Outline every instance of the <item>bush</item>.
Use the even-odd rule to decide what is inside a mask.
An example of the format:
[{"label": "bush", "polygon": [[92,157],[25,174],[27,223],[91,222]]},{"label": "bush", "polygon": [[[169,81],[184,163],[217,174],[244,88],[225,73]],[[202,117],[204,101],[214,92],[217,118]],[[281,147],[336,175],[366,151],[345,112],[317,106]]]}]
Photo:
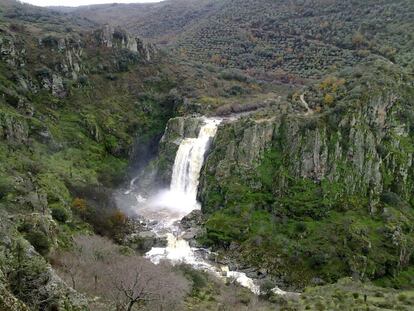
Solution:
[{"label": "bush", "polygon": [[82,86],[87,86],[89,84],[89,80],[87,76],[83,75],[79,77],[78,81],[81,87]]},{"label": "bush", "polygon": [[26,238],[32,245],[38,253],[44,256],[48,254],[50,250],[51,246],[51,244],[48,238],[43,232],[37,231],[31,231],[33,232],[29,232],[26,234]]},{"label": "bush", "polygon": [[182,271],[184,275],[188,280],[192,282],[192,287],[194,292],[197,292],[208,285],[208,282],[204,273],[193,269],[192,267],[188,265],[183,264],[178,267],[181,271]]},{"label": "bush", "polygon": [[402,302],[405,302],[407,299],[407,295],[403,294],[399,294],[401,295],[398,295],[398,300]]},{"label": "bush", "polygon": [[35,73],[38,78],[47,78],[51,77],[52,72],[51,71],[49,68],[45,67],[42,67],[37,69],[36,68]]},{"label": "bush", "polygon": [[112,81],[116,81],[118,78],[117,76],[111,73],[109,73],[105,75],[105,78],[108,80]]},{"label": "bush", "polygon": [[275,288],[275,284],[270,280],[265,280],[260,286],[260,291],[266,295],[270,294],[272,289]]},{"label": "bush", "polygon": [[237,296],[237,297],[240,302],[241,303],[245,305],[248,305],[250,303],[251,299],[250,295],[245,291],[240,292]]},{"label": "bush", "polygon": [[313,255],[310,257],[310,263],[311,267],[316,268],[317,268],[323,265],[327,262],[326,254],[322,253],[318,253]]},{"label": "bush", "polygon": [[57,207],[52,208],[52,217],[56,220],[62,223],[66,223],[69,219],[70,216],[69,213],[64,207],[59,206]]},{"label": "bush", "polygon": [[242,87],[238,85],[235,85],[225,91],[229,95],[234,96],[241,95],[247,92],[246,91],[243,87]]},{"label": "bush", "polygon": [[391,192],[384,192],[381,197],[381,201],[391,206],[400,206],[402,203],[400,196],[395,193]]},{"label": "bush", "polygon": [[231,70],[223,70],[225,71],[221,72],[220,77],[225,80],[233,80],[241,82],[247,82],[248,80],[248,76],[245,75],[242,71],[234,69],[229,69]]},{"label": "bush", "polygon": [[45,37],[42,40],[42,44],[47,47],[52,48],[57,47],[58,45],[58,38],[50,35]]},{"label": "bush", "polygon": [[88,209],[87,203],[86,200],[79,198],[75,198],[72,204],[72,207],[75,212],[80,216],[83,218],[86,216]]},{"label": "bush", "polygon": [[306,231],[307,230],[307,226],[306,223],[300,222],[299,222],[295,224],[295,231],[299,233],[302,233]]},{"label": "bush", "polygon": [[0,178],[0,199],[1,199],[7,195],[7,193],[11,191],[12,189],[10,182],[5,178]]},{"label": "bush", "polygon": [[327,94],[324,96],[324,100],[323,101],[325,105],[329,106],[333,104],[334,100],[334,98],[332,94]]}]

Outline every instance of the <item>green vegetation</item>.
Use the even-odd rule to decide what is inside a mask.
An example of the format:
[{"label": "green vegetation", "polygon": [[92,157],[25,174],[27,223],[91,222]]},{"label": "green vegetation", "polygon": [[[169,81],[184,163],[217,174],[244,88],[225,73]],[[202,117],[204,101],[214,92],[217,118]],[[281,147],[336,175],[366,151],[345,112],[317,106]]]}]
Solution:
[{"label": "green vegetation", "polygon": [[[339,73],[338,77],[328,77],[304,91],[314,115],[306,117],[290,115],[272,119],[244,120],[228,125],[219,132],[204,171],[201,194],[204,210],[210,215],[205,224],[206,234],[200,241],[234,258],[250,265],[268,269],[281,284],[293,288],[302,288],[320,281],[331,283],[345,276],[356,276],[363,280],[378,280],[378,284],[390,285],[401,288],[413,287],[411,278],[414,216],[411,199],[413,176],[407,156],[413,152],[414,142],[408,132],[412,121],[399,117],[410,113],[412,90],[409,86],[409,78],[402,73],[399,68],[375,62],[364,65],[365,73],[355,69],[351,74],[346,70]],[[329,105],[322,106],[326,90],[335,94],[337,100]],[[383,127],[386,123],[406,129],[405,135]],[[398,100],[390,102],[388,97],[395,92],[399,93]],[[380,113],[382,105],[387,107],[388,115],[384,116]],[[371,161],[381,162],[376,170],[370,165]],[[272,137],[265,143],[257,137]],[[291,100],[294,104],[298,99],[292,96]],[[401,183],[403,170],[406,177]],[[371,114],[367,107],[376,112]],[[400,73],[400,79],[395,78]]]},{"label": "green vegetation", "polygon": [[298,302],[293,303],[289,303],[289,307],[295,310],[364,310],[368,309],[379,310],[408,310],[412,309],[414,295],[413,291],[406,291],[402,293],[391,289],[376,287],[369,283],[356,282],[349,279],[341,279],[338,283],[330,285],[311,288],[306,289]]},{"label": "green vegetation", "polygon": [[[121,41],[136,40],[123,34],[110,33],[115,43],[112,49],[105,48],[101,31],[90,32],[87,26],[71,22],[71,18],[35,7],[11,2],[0,5],[3,10],[0,27],[0,40],[2,48],[0,63],[0,199],[2,214],[1,227],[7,219],[14,219],[6,229],[2,230],[2,241],[0,247],[0,276],[0,285],[32,309],[51,310],[62,307],[72,310],[81,310],[84,300],[65,295],[63,284],[56,278],[44,258],[56,249],[70,247],[73,233],[93,231],[121,240],[127,217],[117,211],[111,202],[108,189],[123,182],[134,145],[138,140],[143,151],[163,133],[166,122],[175,112],[182,99],[178,94],[171,92],[177,83],[166,74],[169,65],[158,61],[154,65],[147,60],[148,55],[155,56],[150,47],[144,46],[142,51],[132,52],[118,42],[117,35],[124,35]],[[34,248],[35,252],[25,243],[17,250],[13,248],[24,237]],[[76,197],[84,203],[84,210],[79,210],[79,204],[72,203]],[[155,76],[163,78],[152,83],[144,82]],[[0,309],[8,308],[11,302],[1,302]],[[9,273],[10,267],[15,267],[16,275]],[[72,29],[84,28],[81,32]],[[113,78],[107,79],[109,72]]]},{"label": "green vegetation", "polygon": [[326,1],[305,1],[261,0],[248,1],[244,0],[228,0],[224,1],[210,0],[196,1],[185,0],[181,1],[167,1],[159,6],[147,5],[135,5],[103,6],[91,8],[81,8],[74,11],[75,15],[86,17],[98,22],[104,22],[110,19],[128,28],[132,32],[166,45],[173,51],[175,55],[184,59],[203,60],[219,66],[243,69],[249,69],[250,73],[265,70],[268,75],[282,72],[282,81],[286,82],[290,79],[288,75],[293,74],[299,78],[310,77],[319,77],[343,67],[357,64],[362,60],[373,55],[413,69],[412,64],[413,28],[412,17],[414,6],[411,0],[385,1],[371,0],[362,2]]}]

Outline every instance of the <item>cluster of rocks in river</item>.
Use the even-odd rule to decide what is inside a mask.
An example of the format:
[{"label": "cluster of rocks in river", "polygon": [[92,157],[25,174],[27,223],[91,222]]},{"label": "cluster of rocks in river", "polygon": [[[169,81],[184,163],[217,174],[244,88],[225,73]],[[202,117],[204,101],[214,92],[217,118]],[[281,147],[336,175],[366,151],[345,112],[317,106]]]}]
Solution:
[{"label": "cluster of rocks in river", "polygon": [[124,239],[123,244],[141,253],[148,252],[151,248],[156,247],[166,247],[167,243],[166,237],[157,236],[155,232],[151,231],[151,227],[152,227],[158,223],[154,221],[148,221],[143,218],[129,218],[127,225],[129,234],[126,235]]}]

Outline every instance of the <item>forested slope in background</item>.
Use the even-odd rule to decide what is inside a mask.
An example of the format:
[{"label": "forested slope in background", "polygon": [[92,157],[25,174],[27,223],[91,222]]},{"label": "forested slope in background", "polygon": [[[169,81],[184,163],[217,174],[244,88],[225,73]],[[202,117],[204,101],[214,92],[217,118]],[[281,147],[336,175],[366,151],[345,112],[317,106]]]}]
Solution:
[{"label": "forested slope in background", "polygon": [[132,32],[156,42],[168,45],[176,55],[204,62],[210,62],[225,67],[233,67],[245,69],[281,70],[304,77],[318,77],[330,71],[357,63],[373,54],[387,59],[398,64],[412,68],[412,60],[414,4],[408,0],[386,1],[382,0],[356,1],[317,0],[307,1],[272,1],[268,0],[258,1],[235,0],[229,1],[167,1],[155,4],[142,5],[112,5],[77,9],[73,13],[98,22],[109,21],[121,24]]}]

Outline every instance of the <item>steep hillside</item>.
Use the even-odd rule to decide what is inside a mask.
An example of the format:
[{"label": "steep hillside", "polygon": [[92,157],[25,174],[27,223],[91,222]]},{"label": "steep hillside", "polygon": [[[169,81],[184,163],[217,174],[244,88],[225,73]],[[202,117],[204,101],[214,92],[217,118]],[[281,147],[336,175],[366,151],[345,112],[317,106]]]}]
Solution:
[{"label": "steep hillside", "polygon": [[[66,285],[56,274],[45,259],[51,250],[69,246],[72,233],[89,230],[76,214],[72,214],[73,200],[77,195],[92,200],[104,193],[101,189],[116,184],[125,173],[134,143],[138,139],[141,146],[147,145],[161,134],[168,119],[181,101],[171,90],[175,85],[166,72],[168,66],[160,61],[160,56],[154,48],[118,29],[107,27],[91,31],[76,18],[72,19],[29,6],[12,3],[1,6],[0,29],[0,179],[1,232],[0,253],[0,310],[12,310],[68,308],[72,310],[83,310],[87,303],[86,299]],[[101,221],[100,233],[113,236],[114,222],[104,225],[116,211],[100,205],[99,213],[91,209],[89,218]],[[73,31],[81,26],[85,31]]]},{"label": "steep hillside", "polygon": [[173,49],[174,53],[188,59],[214,63],[221,66],[245,69],[256,69],[277,70],[295,74],[301,77],[319,77],[325,73],[342,67],[356,64],[373,54],[412,69],[413,24],[411,22],[414,16],[414,3],[408,0],[388,1],[323,1],[319,0],[305,1],[249,1],[245,0],[219,1],[167,1],[154,5],[124,6],[120,5],[76,10],[77,14],[100,22],[105,18],[128,27],[133,32],[161,43],[166,43]]},{"label": "steep hillside", "polygon": [[158,148],[157,144],[169,119],[178,114],[213,111],[229,98],[233,91],[242,91],[249,96],[262,88],[239,74],[222,79],[220,70],[206,68],[189,62],[179,63],[156,48],[118,27],[100,26],[78,17],[21,4],[14,1],[0,3],[0,204],[1,214],[0,229],[2,238],[0,242],[0,310],[50,309],[66,306],[72,310],[84,310],[89,301],[64,283],[51,267],[49,262],[56,264],[49,256],[71,247],[73,236],[83,233],[105,235],[120,243],[128,229],[126,216],[117,211],[110,197],[111,189],[125,181],[126,174],[140,167]]},{"label": "steep hillside", "polygon": [[[398,66],[382,61],[377,61],[331,77],[304,91],[304,95],[296,94],[291,97],[292,104],[301,105],[299,97],[308,101],[310,110],[299,114],[295,113],[247,118],[225,125],[220,129],[205,168],[200,193],[204,211],[210,216],[206,223],[205,243],[226,251],[256,267],[273,273],[281,286],[303,287],[308,285],[335,281],[344,276],[353,276],[362,279],[380,280],[386,283],[390,280],[397,287],[413,287],[412,278],[405,279],[413,271],[413,220],[412,195],[414,180],[412,158],[414,150],[412,108],[414,92],[411,78],[401,72]],[[332,101],[327,101],[328,90],[334,88],[341,94]]]},{"label": "steep hillside", "polygon": [[64,8],[54,7],[53,9],[63,12],[69,12],[73,15],[79,16],[100,23],[106,23],[110,21],[115,24],[121,25],[130,31],[144,38],[153,40],[158,43],[168,43],[187,28],[190,27],[206,17],[216,13],[220,7],[220,1],[215,0],[200,0],[196,1],[188,0],[175,0],[157,3],[141,4],[122,4],[102,5],[86,6],[78,8]]}]

